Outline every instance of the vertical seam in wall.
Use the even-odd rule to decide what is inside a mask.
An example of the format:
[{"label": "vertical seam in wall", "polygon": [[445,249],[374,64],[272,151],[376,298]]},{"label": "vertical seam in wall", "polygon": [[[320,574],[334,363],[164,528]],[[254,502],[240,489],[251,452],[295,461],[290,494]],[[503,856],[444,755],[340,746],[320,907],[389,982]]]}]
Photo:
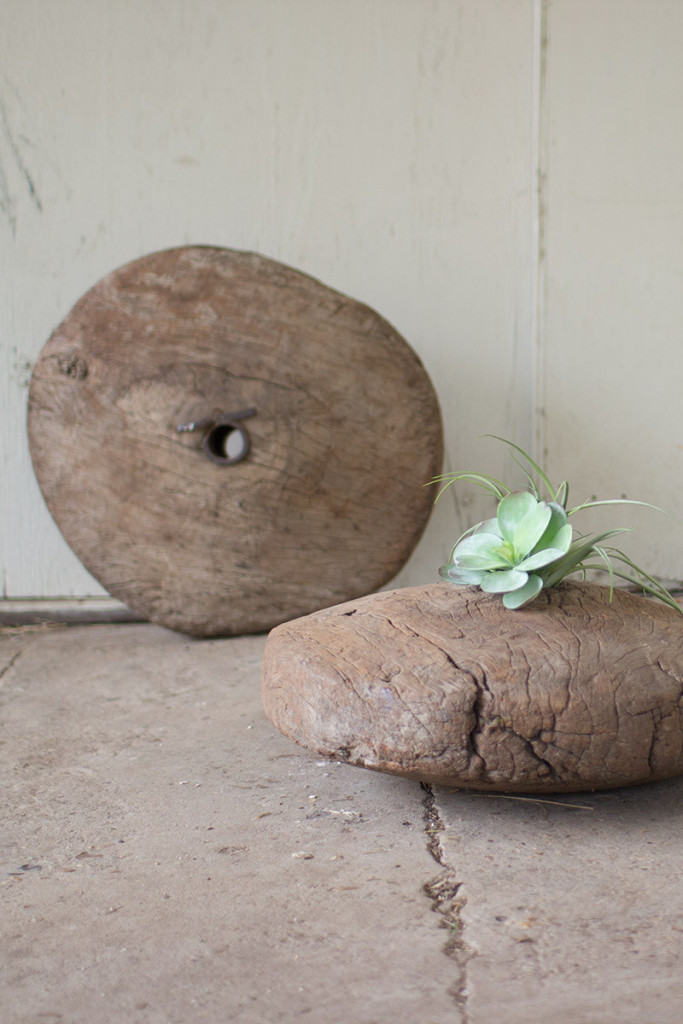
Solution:
[{"label": "vertical seam in wall", "polygon": [[547,195],[549,132],[547,72],[548,52],[548,28],[550,0],[533,0],[533,7],[532,138],[533,207],[532,220],[533,242],[532,295],[532,406],[533,427],[532,454],[542,465],[547,461],[546,416],[547,374],[546,355],[547,239],[547,220],[548,216]]}]

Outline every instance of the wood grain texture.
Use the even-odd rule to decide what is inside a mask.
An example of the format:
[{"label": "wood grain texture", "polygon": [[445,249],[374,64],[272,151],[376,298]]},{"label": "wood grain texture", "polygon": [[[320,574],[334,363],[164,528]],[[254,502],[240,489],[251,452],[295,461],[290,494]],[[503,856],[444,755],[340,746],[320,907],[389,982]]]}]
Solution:
[{"label": "wood grain texture", "polygon": [[263,703],[268,716],[283,733],[320,754],[372,769],[460,787],[521,792],[571,792],[641,783],[683,774],[683,618],[669,607],[618,591],[610,604],[608,587],[566,582],[518,612],[506,611],[499,596],[441,583],[377,594],[279,626],[269,635],[262,670]]},{"label": "wood grain texture", "polygon": [[[111,594],[151,620],[195,635],[221,635],[265,630],[281,621],[373,590],[392,579],[412,551],[432,510],[433,490],[422,486],[441,469],[443,450],[441,419],[433,387],[413,350],[380,315],[309,277],[262,256],[211,247],[189,246],[148,255],[109,274],[81,299],[47,342],[33,372],[29,402],[29,440],[35,470],[49,509],[73,551]],[[204,431],[178,434],[177,426],[252,407],[256,414],[244,423],[252,443],[247,459],[229,466],[212,463],[201,448]]]},{"label": "wood grain texture", "polygon": [[[0,161],[10,195],[0,218],[2,297],[0,304],[0,456],[4,469],[0,500],[0,592],[12,598],[100,595],[101,590],[60,536],[39,496],[25,436],[28,371],[54,328],[83,293],[109,271],[143,254],[197,240],[266,254],[305,271],[378,310],[409,340],[437,386],[453,468],[481,466],[497,476],[506,468],[493,443],[476,439],[487,432],[512,438],[529,448],[531,422],[528,399],[532,343],[529,276],[535,260],[529,214],[536,179],[530,153],[532,31],[527,1],[384,0],[350,4],[329,0],[167,0],[161,20],[156,3],[106,0],[3,0],[0,39],[0,99],[6,119],[0,126]],[[444,496],[402,574],[402,586],[429,581],[462,529],[489,514],[484,492],[458,514],[452,496]]]}]

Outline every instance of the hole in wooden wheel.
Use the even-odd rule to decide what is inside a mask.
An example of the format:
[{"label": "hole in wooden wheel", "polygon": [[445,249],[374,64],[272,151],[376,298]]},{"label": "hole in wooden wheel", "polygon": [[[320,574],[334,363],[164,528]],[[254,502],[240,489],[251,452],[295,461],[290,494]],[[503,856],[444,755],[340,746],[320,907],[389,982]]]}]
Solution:
[{"label": "hole in wooden wheel", "polygon": [[234,464],[244,459],[249,451],[249,437],[245,428],[237,422],[216,423],[208,432],[204,438],[203,445],[204,450],[211,460],[221,464]]}]

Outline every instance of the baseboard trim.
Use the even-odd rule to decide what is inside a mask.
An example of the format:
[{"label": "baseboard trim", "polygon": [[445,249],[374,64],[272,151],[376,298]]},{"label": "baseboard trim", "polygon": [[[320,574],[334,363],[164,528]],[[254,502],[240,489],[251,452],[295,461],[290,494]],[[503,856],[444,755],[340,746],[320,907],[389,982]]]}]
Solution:
[{"label": "baseboard trim", "polygon": [[44,624],[97,624],[141,622],[147,621],[123,604],[112,598],[99,598],[24,599],[0,599],[0,625],[5,627]]}]

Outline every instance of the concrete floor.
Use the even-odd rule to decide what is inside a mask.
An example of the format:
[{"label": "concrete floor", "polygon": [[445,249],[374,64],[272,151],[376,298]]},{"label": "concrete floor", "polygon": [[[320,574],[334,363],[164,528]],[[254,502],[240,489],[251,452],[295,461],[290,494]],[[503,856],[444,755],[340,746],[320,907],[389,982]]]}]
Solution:
[{"label": "concrete floor", "polygon": [[683,832],[683,779],[630,790],[537,800],[424,788],[412,782],[320,760],[278,735],[260,710],[259,673],[263,636],[198,642],[149,624],[9,629],[0,632],[0,733],[3,801],[0,882],[0,1018],[4,1024],[150,1024],[313,1022],[319,1024],[558,1024],[679,1024],[683,1016],[683,886],[680,867]]}]

